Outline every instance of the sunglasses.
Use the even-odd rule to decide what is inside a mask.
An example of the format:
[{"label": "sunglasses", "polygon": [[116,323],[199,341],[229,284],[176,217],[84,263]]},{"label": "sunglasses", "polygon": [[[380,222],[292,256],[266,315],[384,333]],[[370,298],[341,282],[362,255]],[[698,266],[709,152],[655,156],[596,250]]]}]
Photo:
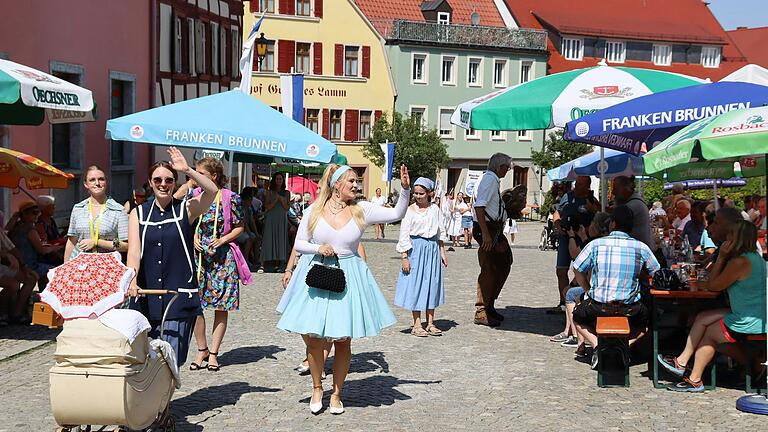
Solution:
[{"label": "sunglasses", "polygon": [[172,177],[155,177],[151,179],[154,185],[158,186],[162,184],[168,185],[172,185],[175,184],[175,179]]}]

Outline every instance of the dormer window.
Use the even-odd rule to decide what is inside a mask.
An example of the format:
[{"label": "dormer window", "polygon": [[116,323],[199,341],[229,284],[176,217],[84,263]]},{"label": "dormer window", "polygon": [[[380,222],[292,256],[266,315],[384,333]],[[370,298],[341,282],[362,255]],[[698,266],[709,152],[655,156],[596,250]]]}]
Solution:
[{"label": "dormer window", "polygon": [[448,12],[438,12],[437,15],[437,23],[446,25],[450,24],[450,13]]}]

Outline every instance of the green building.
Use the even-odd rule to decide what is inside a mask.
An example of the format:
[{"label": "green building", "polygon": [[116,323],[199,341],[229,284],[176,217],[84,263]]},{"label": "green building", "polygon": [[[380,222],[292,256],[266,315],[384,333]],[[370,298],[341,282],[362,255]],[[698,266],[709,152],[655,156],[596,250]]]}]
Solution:
[{"label": "green building", "polygon": [[448,189],[463,190],[470,171],[484,171],[488,159],[494,152],[503,152],[513,157],[516,166],[502,183],[503,188],[525,183],[529,191],[528,203],[539,203],[541,173],[531,164],[531,149],[541,150],[544,131],[501,132],[465,130],[450,123],[450,116],[459,103],[545,75],[547,58],[546,33],[540,30],[517,29],[504,1],[484,0],[446,0],[421,2],[412,0],[356,0],[357,4],[383,37],[396,89],[394,108],[398,112],[421,118],[425,127],[437,129],[452,159],[447,170],[443,170],[441,179]]}]

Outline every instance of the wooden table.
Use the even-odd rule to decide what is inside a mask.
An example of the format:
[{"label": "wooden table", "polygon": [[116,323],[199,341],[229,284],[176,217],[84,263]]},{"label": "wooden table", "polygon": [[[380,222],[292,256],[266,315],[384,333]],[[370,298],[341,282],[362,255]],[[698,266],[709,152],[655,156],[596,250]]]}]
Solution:
[{"label": "wooden table", "polygon": [[[658,305],[660,301],[669,301],[682,300],[687,301],[706,300],[710,300],[718,298],[722,292],[703,290],[702,283],[700,283],[697,291],[684,290],[680,291],[672,291],[652,289],[650,291],[652,300],[651,313],[652,336],[653,342],[652,371],[653,383],[655,388],[662,388],[658,381],[659,373],[658,355],[659,351],[658,347],[659,343],[659,328]],[[712,367],[712,376],[716,372]],[[712,384],[709,388],[715,388]],[[713,378],[711,382],[715,382]]]}]

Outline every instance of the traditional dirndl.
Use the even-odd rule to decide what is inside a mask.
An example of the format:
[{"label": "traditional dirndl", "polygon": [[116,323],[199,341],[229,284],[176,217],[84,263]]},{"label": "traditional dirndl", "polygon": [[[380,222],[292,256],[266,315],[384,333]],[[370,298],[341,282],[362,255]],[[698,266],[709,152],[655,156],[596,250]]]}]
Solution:
[{"label": "traditional dirndl", "polygon": [[411,311],[423,311],[435,309],[445,303],[443,268],[439,248],[438,236],[429,239],[416,236],[411,236],[413,246],[409,254],[410,272],[406,275],[401,268],[396,287],[394,304]]},{"label": "traditional dirndl", "polygon": [[277,325],[279,329],[310,336],[335,340],[375,336],[379,334],[383,328],[393,325],[396,320],[366,263],[358,256],[339,257],[339,267],[345,272],[346,288],[341,294],[307,286],[305,280],[310,267],[321,260],[322,255],[308,255],[301,258],[290,282],[278,307],[278,312],[282,307],[282,316]]}]

